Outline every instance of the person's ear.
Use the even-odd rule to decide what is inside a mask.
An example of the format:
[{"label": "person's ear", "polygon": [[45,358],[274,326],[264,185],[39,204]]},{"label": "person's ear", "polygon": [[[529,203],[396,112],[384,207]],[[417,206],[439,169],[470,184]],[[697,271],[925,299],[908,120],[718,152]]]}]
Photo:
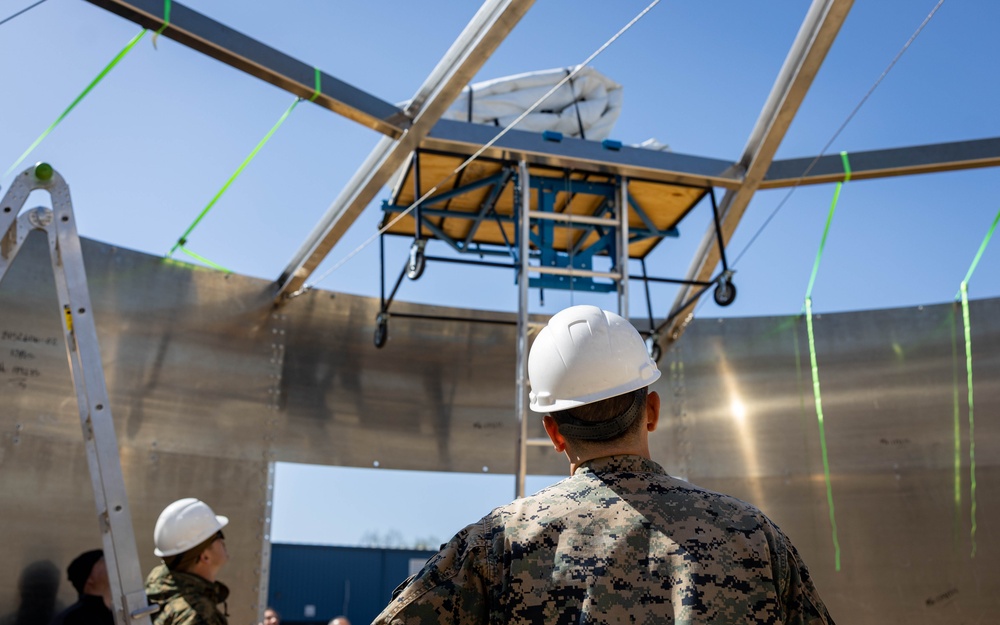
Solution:
[{"label": "person's ear", "polygon": [[649,432],[654,432],[658,424],[660,407],[660,397],[656,391],[650,391],[647,396],[646,405],[646,427]]},{"label": "person's ear", "polygon": [[551,441],[556,452],[563,452],[566,448],[566,441],[562,434],[559,431],[558,423],[556,421],[551,415],[547,414],[543,417],[543,425]]}]

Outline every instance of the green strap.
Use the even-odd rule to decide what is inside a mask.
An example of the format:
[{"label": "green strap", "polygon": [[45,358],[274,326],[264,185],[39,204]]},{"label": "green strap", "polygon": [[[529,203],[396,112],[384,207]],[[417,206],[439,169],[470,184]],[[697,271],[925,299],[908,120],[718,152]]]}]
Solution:
[{"label": "green strap", "polygon": [[975,557],[977,549],[976,538],[977,524],[976,515],[977,509],[975,463],[974,416],[973,372],[972,365],[971,324],[968,300],[968,285],[975,270],[1000,221],[1000,212],[998,212],[982,242],[961,284],[956,298],[960,298],[962,302],[968,393],[969,449],[970,469],[971,531],[970,531],[972,546],[971,557]]},{"label": "green strap", "polygon": [[155,50],[157,47],[157,40],[159,35],[163,33],[170,23],[171,5],[171,0],[164,0],[164,5],[163,16],[164,24],[153,34],[152,43]]},{"label": "green strap", "polygon": [[841,152],[845,175],[843,181],[837,183],[819,247],[808,285],[804,305],[806,314],[814,397],[820,441],[829,514],[834,548],[835,570],[841,571],[841,553],[836,522],[834,502],[825,433],[825,426],[822,405],[821,391],[815,342],[812,314],[812,302],[811,295],[824,249],[843,184],[850,180],[851,171],[847,152]]},{"label": "green strap", "polygon": [[970,469],[971,528],[970,533],[972,546],[971,557],[975,557],[977,549],[976,540],[977,523],[976,519],[977,505],[976,492],[974,422],[973,379],[971,343],[971,327],[968,303],[967,282],[962,281],[960,288],[963,310],[964,334],[966,349],[966,361],[968,392],[969,449]]},{"label": "green strap", "polygon": [[841,571],[841,553],[835,516],[834,502],[828,457],[828,450],[825,438],[825,429],[817,358],[816,354],[812,313],[812,299],[808,296],[805,301],[811,366],[815,403],[819,432],[829,514],[831,524],[835,558],[835,571]]},{"label": "green strap", "polygon": [[188,236],[208,213],[225,192],[284,122],[302,99],[296,98],[275,124],[261,140],[235,171],[181,236],[167,254],[170,258],[176,250],[186,244]]},{"label": "green strap", "polygon": [[810,298],[814,284],[832,220],[839,198],[842,185],[850,180],[851,172],[847,152],[841,152],[842,160],[845,172],[845,177],[843,181],[837,183],[819,248],[815,259],[813,268],[807,288],[806,298]]},{"label": "green strap", "polygon": [[960,533],[961,515],[961,428],[958,374],[959,369],[958,360],[957,339],[956,306],[954,304],[950,313],[952,348],[953,394],[953,466],[954,514],[954,538],[957,546]]},{"label": "green strap", "polygon": [[182,246],[178,247],[182,252],[212,268],[228,273],[232,273],[232,271]]},{"label": "green strap", "polygon": [[314,92],[312,96],[308,101],[313,102],[320,96],[322,92],[321,81],[321,73],[319,68],[314,67]]},{"label": "green strap", "polygon": [[131,39],[128,43],[68,107],[28,148],[7,170],[4,174],[5,178],[11,174],[25,159],[58,125],[75,107],[127,54],[145,34],[146,30],[144,29]]},{"label": "green strap", "polygon": [[[1000,219],[1000,212],[998,212],[989,230],[980,246],[976,255],[963,281],[963,284],[968,284],[987,246],[991,239]],[[960,294],[956,294],[956,299],[960,298]]]}]

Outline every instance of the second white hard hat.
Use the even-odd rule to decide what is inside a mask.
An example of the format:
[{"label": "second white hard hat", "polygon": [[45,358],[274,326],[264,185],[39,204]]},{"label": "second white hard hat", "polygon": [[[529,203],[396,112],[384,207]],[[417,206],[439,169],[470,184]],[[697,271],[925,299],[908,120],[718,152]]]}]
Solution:
[{"label": "second white hard hat", "polygon": [[648,386],[660,378],[660,373],[655,363],[649,355],[641,335],[627,320],[618,315],[590,305],[580,305],[568,308],[554,315],[536,337],[529,354],[528,367],[530,408],[535,412],[548,413],[560,411],[606,399]]},{"label": "second white hard hat", "polygon": [[171,503],[161,513],[154,527],[154,554],[159,557],[167,557],[179,554],[195,547],[228,524],[228,517],[216,515],[208,505],[196,498],[184,498]]}]

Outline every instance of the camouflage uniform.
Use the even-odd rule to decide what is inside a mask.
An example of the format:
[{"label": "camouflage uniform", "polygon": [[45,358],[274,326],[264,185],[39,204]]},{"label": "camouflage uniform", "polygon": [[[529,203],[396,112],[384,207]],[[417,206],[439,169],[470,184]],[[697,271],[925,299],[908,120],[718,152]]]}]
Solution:
[{"label": "camouflage uniform", "polygon": [[637,456],[611,456],[584,463],[570,477],[532,496],[501,507],[456,535],[417,575],[403,583],[375,624],[444,623],[639,623],[716,624],[833,623],[811,580],[808,571],[787,537],[755,507],[734,498],[701,489],[669,476],[657,463]]},{"label": "camouflage uniform", "polygon": [[230,590],[221,582],[211,582],[195,574],[169,570],[166,565],[161,564],[152,570],[146,581],[146,592],[150,602],[160,604],[160,610],[152,616],[152,625],[228,625],[227,614],[219,611],[218,604],[226,601]]}]

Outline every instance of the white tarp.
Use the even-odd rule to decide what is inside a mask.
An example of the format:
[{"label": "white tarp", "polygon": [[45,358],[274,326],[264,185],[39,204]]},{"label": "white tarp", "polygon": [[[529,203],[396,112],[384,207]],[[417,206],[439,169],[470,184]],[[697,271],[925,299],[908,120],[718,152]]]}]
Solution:
[{"label": "white tarp", "polygon": [[[622,101],[622,86],[607,78],[588,65],[582,69],[515,126],[518,130],[540,132],[547,130],[560,132],[565,136],[599,141],[608,137],[621,111]],[[557,68],[498,78],[469,85],[442,117],[448,119],[506,127],[576,68]]]}]

